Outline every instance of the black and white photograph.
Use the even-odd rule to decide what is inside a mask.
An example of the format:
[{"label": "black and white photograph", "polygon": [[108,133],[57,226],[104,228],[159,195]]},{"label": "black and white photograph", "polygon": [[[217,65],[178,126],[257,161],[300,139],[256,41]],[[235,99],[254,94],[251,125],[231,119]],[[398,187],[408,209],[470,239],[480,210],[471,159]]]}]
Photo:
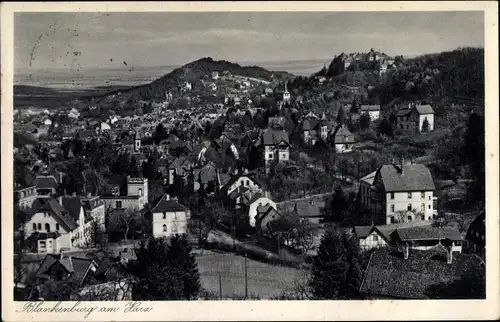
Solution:
[{"label": "black and white photograph", "polygon": [[499,213],[486,214],[485,119],[485,12],[484,11],[381,11],[126,12],[14,12],[13,17],[12,205],[13,213],[13,300],[24,302],[104,301],[333,300],[486,300],[486,219]]}]

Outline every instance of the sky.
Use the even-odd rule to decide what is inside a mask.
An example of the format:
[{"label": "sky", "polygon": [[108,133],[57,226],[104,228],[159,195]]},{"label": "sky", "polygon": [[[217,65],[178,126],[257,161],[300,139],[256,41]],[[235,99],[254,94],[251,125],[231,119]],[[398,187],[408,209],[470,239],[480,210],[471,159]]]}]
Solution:
[{"label": "sky", "polygon": [[16,13],[14,21],[15,71],[62,69],[101,69],[123,67],[147,68],[157,66],[177,66],[208,56],[217,60],[222,59],[234,62],[282,61],[332,58],[342,52],[366,52],[373,48],[391,55],[401,54],[407,56],[450,50],[462,46],[484,47],[484,12],[272,12],[152,13]]}]

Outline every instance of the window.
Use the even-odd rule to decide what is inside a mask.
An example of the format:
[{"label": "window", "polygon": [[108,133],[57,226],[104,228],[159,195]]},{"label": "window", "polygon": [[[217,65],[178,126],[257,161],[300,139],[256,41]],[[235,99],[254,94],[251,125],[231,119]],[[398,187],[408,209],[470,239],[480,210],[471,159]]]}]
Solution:
[{"label": "window", "polygon": [[425,192],[421,192],[421,199],[425,199]]},{"label": "window", "polygon": [[58,223],[56,223],[56,231],[59,231],[60,228],[58,227],[60,227]]},{"label": "window", "polygon": [[246,180],[246,185],[249,186],[250,184],[249,180]]},{"label": "window", "polygon": [[46,248],[46,242],[44,241],[40,241],[40,248]]},{"label": "window", "polygon": [[428,208],[429,209],[431,209],[431,205],[429,203]]},{"label": "window", "polygon": [[409,211],[413,210],[412,209],[412,205],[410,204],[408,204],[407,209]]},{"label": "window", "polygon": [[268,156],[269,159],[273,159],[273,155],[271,152]]},{"label": "window", "polygon": [[45,226],[45,230],[48,232],[50,232],[50,224],[46,223]]},{"label": "window", "polygon": [[42,227],[41,223],[38,223],[37,227],[38,225],[38,230],[41,230],[42,228]]},{"label": "window", "polygon": [[390,195],[390,199],[394,199],[394,192],[391,192]]},{"label": "window", "polygon": [[116,208],[122,208],[122,201],[116,201]]},{"label": "window", "polygon": [[395,218],[392,216],[388,217],[390,218],[390,223],[393,224],[395,223]]},{"label": "window", "polygon": [[167,227],[165,223],[162,228],[163,230],[163,232],[167,232]]},{"label": "window", "polygon": [[408,192],[408,199],[412,199],[412,192]]},{"label": "window", "polygon": [[410,216],[408,216],[408,221],[412,221],[412,217]]},{"label": "window", "polygon": [[378,236],[377,235],[373,235],[373,240],[376,242],[378,242]]},{"label": "window", "polygon": [[175,222],[172,227],[172,231],[173,233],[177,233],[178,232],[177,228],[177,224]]},{"label": "window", "polygon": [[421,210],[424,211],[425,209],[425,205],[423,202],[421,205]]},{"label": "window", "polygon": [[37,230],[37,226],[36,223],[33,223],[33,230],[37,231],[35,230]]},{"label": "window", "polygon": [[143,192],[142,188],[140,188],[138,189],[139,195],[139,196],[143,196]]},{"label": "window", "polygon": [[166,219],[166,212],[163,212],[163,219]]},{"label": "window", "polygon": [[393,205],[390,206],[391,212],[394,212],[395,210],[395,206]]},{"label": "window", "polygon": [[431,196],[429,196],[428,199],[431,200]]}]

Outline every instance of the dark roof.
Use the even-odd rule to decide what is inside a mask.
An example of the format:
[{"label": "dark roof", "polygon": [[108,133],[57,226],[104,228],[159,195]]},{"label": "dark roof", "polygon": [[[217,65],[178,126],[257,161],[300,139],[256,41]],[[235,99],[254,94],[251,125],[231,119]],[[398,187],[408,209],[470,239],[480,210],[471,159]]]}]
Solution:
[{"label": "dark roof", "polygon": [[403,165],[403,173],[401,173],[401,166],[395,165],[384,165],[380,167],[379,172],[386,192],[407,191],[424,191],[435,190],[434,182],[431,174],[429,170],[425,165],[418,164]]},{"label": "dark roof", "polygon": [[456,228],[452,227],[410,227],[408,228],[399,228],[395,230],[392,234],[397,234],[398,239],[402,241],[423,240],[448,239],[454,241],[458,241],[462,240],[461,234]]},{"label": "dark roof", "polygon": [[56,189],[58,186],[58,184],[56,178],[53,176],[37,176],[33,182],[37,189],[45,189],[52,188]]},{"label": "dark roof", "polygon": [[185,211],[189,211],[189,209],[183,205],[178,202],[177,200],[171,199],[168,195],[164,195],[160,201],[157,204],[151,211],[151,213],[175,212]]},{"label": "dark roof", "polygon": [[485,233],[485,212],[483,212],[475,218],[470,224],[467,232],[466,239],[470,240],[474,240],[474,242],[479,243],[484,246],[486,241],[482,239],[481,236],[478,239],[473,233],[475,232],[484,235]]},{"label": "dark roof", "polygon": [[353,230],[354,230],[354,232],[358,237],[359,238],[366,238],[372,231],[374,227],[372,226],[355,226]]},{"label": "dark roof", "polygon": [[429,105],[416,105],[415,108],[419,114],[434,114],[434,112],[433,108]]},{"label": "dark roof", "polygon": [[333,136],[334,134],[334,143],[336,144],[355,143],[355,139],[353,134],[344,126],[338,126],[334,131]]},{"label": "dark roof", "polygon": [[229,198],[233,200],[234,200],[239,196],[243,194],[248,191],[249,191],[249,188],[244,186],[239,186],[229,194]]},{"label": "dark roof", "polygon": [[398,252],[393,251],[382,248],[374,251],[370,258],[362,283],[360,287],[360,292],[377,296],[382,296],[406,299],[424,299],[428,298],[427,291],[428,287],[440,283],[451,281],[459,277],[469,268],[479,268],[483,263],[481,259],[475,255],[453,252],[453,260],[451,264],[447,264],[446,259],[446,253],[436,250],[422,251],[411,249],[407,260]]},{"label": "dark roof", "polygon": [[77,225],[73,218],[71,217],[67,214],[67,210],[62,207],[55,199],[50,199],[43,203],[36,211],[32,212],[35,213],[41,211],[50,211],[55,215],[57,219],[65,225],[67,229],[71,231],[77,228]]},{"label": "dark roof", "polygon": [[79,220],[81,208],[82,208],[82,204],[79,197],[64,196],[63,198],[62,196],[62,205],[65,209],[70,217],[75,221]]},{"label": "dark roof", "polygon": [[289,139],[288,135],[285,131],[272,129],[269,129],[263,133],[261,137],[260,143],[263,145],[271,145],[273,146],[278,144],[283,141],[289,144]]},{"label": "dark roof", "polygon": [[367,111],[380,111],[380,105],[361,105],[360,110],[364,112]]},{"label": "dark roof", "polygon": [[197,181],[198,179],[200,183],[206,184],[217,180],[217,173],[215,167],[212,165],[208,164],[206,165],[200,169],[194,169],[193,173]]},{"label": "dark roof", "polygon": [[91,265],[95,265],[97,269],[96,263],[91,259],[75,257],[67,257],[63,256],[61,259],[60,255],[48,254],[41,263],[39,268],[36,273],[36,276],[40,278],[50,278],[50,271],[53,266],[58,263],[64,267],[71,274],[69,278],[71,280],[80,283],[82,283],[85,277],[89,271]]},{"label": "dark roof", "polygon": [[411,109],[405,108],[403,109],[402,109],[398,111],[397,110],[396,116],[403,116],[407,115],[411,113]]},{"label": "dark roof", "polygon": [[302,218],[305,217],[321,217],[322,215],[320,209],[321,208],[316,205],[312,204],[308,202],[297,202],[299,203],[295,203],[294,209],[298,215],[298,216]]},{"label": "dark roof", "polygon": [[320,124],[320,121],[316,119],[307,119],[303,122],[302,127],[303,131],[306,131],[314,129]]},{"label": "dark roof", "polygon": [[51,238],[54,239],[59,237],[61,235],[57,232],[34,232],[27,238],[30,240],[42,240]]},{"label": "dark roof", "polygon": [[240,178],[243,177],[247,177],[255,183],[257,183],[254,178],[253,173],[246,173],[242,172],[231,176],[222,189],[223,190],[227,190],[232,185]]}]

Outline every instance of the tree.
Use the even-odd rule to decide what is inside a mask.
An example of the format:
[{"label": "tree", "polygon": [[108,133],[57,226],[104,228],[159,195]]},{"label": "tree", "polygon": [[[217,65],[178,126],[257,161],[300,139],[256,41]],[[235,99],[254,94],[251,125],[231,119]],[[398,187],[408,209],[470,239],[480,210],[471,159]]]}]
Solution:
[{"label": "tree", "polygon": [[169,241],[164,238],[152,238],[147,241],[147,244],[144,240],[136,250],[137,260],[131,264],[129,268],[133,275],[137,278],[133,290],[133,300],[178,300],[183,299],[188,300],[197,298],[201,288],[199,273],[195,259],[191,251],[186,235],[175,235]]},{"label": "tree", "polygon": [[153,137],[156,144],[157,144],[168,137],[168,133],[162,123],[159,123],[156,128]]},{"label": "tree", "polygon": [[484,118],[476,113],[472,113],[468,120],[463,149],[464,158],[468,166],[468,170],[474,181],[469,187],[468,192],[469,197],[468,200],[471,200],[474,205],[480,208],[484,208],[485,198],[485,149]]},{"label": "tree", "polygon": [[123,235],[123,239],[127,242],[129,235],[130,231],[136,223],[140,221],[139,218],[140,215],[137,209],[118,209],[112,213],[108,226],[109,234],[114,235]]},{"label": "tree", "polygon": [[427,119],[427,118],[426,116],[423,122],[421,131],[424,132],[428,132],[430,128],[428,127],[430,126],[429,123]]},{"label": "tree", "polygon": [[128,176],[129,174],[131,177],[135,177],[135,178],[139,176],[139,167],[136,160],[135,156],[132,156],[129,168]]},{"label": "tree", "polygon": [[352,102],[350,112],[351,114],[355,114],[359,112],[357,100],[356,102],[355,98]]},{"label": "tree", "polygon": [[340,106],[337,117],[337,123],[340,124],[345,124],[345,111],[343,107],[341,106]]},{"label": "tree", "polygon": [[87,241],[87,243],[88,247],[93,246],[95,248],[102,248],[106,247],[107,243],[107,237],[104,228],[98,221],[94,219],[91,223],[90,226],[90,235]]},{"label": "tree", "polygon": [[314,297],[318,299],[356,299],[358,296],[358,291],[362,276],[359,254],[359,246],[356,238],[352,235],[331,230],[327,230],[323,236],[319,247],[318,254],[314,257],[312,270],[309,284],[312,290]]},{"label": "tree", "polygon": [[361,130],[364,130],[369,128],[371,121],[371,119],[368,113],[363,113],[360,117],[359,122]]},{"label": "tree", "polygon": [[390,137],[393,137],[394,135],[393,131],[393,127],[391,123],[388,120],[384,119],[380,122],[378,130],[380,134],[386,135]]},{"label": "tree", "polygon": [[330,205],[330,211],[331,221],[336,222],[340,221],[343,219],[345,212],[348,208],[348,204],[347,199],[342,188],[339,184],[335,189]]}]

